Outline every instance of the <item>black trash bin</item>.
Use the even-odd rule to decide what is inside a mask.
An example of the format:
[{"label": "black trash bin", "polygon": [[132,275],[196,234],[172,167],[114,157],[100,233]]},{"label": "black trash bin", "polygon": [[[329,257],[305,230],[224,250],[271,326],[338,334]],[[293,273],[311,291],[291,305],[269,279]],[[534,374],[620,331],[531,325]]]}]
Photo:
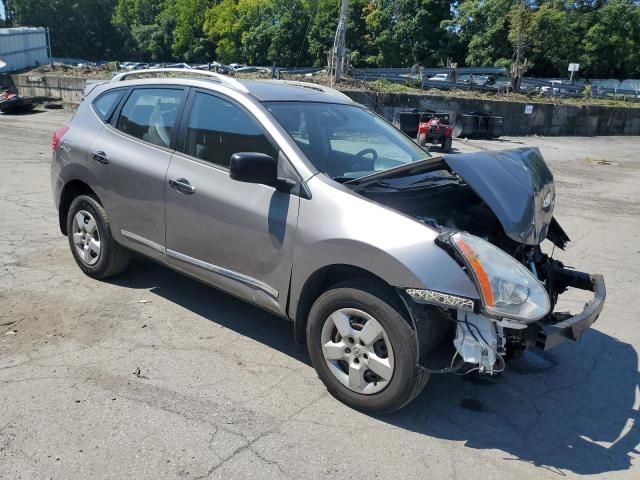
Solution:
[{"label": "black trash bin", "polygon": [[493,115],[489,118],[488,131],[488,136],[491,138],[496,138],[500,137],[503,133],[503,121],[504,121],[503,117]]},{"label": "black trash bin", "polygon": [[481,113],[477,113],[478,121],[478,128],[476,136],[482,138],[488,137],[490,115],[485,114]]},{"label": "black trash bin", "polygon": [[457,116],[455,125],[452,134],[457,138],[462,138],[473,137],[477,135],[478,129],[478,123],[479,119],[477,115],[469,114],[462,114]]},{"label": "black trash bin", "polygon": [[458,138],[462,137],[467,138],[496,138],[501,136],[503,132],[503,117],[496,116],[489,112],[481,112],[477,111],[466,114],[458,115],[456,123],[453,131],[453,135]]}]

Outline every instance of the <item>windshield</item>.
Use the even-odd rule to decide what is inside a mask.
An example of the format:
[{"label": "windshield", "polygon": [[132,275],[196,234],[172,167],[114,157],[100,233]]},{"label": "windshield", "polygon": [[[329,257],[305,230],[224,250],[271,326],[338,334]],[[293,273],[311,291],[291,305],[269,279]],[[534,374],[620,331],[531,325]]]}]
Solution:
[{"label": "windshield", "polygon": [[428,154],[407,137],[381,118],[363,108],[353,105],[295,102],[266,102],[266,107],[287,132],[307,157],[318,170],[337,180],[345,180],[358,178],[378,172],[428,158]]}]

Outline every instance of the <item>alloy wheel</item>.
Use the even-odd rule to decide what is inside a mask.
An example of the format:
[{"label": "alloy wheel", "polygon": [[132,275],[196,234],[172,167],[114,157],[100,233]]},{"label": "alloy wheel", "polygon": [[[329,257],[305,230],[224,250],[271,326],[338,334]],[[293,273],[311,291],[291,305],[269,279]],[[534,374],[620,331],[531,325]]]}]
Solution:
[{"label": "alloy wheel", "polygon": [[324,323],[321,336],[322,350],[324,358],[331,372],[340,383],[354,392],[368,395],[378,393],[388,385],[392,378],[394,371],[394,355],[392,347],[384,328],[373,316],[361,310],[353,308],[342,308],[331,314]]},{"label": "alloy wheel", "polygon": [[94,265],[100,259],[101,246],[100,235],[96,221],[92,214],[84,210],[80,210],[75,215],[73,221],[73,242],[79,258],[88,265]]}]

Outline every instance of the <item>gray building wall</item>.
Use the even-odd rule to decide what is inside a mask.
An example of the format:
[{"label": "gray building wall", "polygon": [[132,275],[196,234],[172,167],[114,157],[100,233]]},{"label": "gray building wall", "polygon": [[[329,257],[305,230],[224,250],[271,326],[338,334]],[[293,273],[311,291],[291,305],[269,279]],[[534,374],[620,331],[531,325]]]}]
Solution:
[{"label": "gray building wall", "polygon": [[0,29],[0,56],[7,64],[4,68],[0,69],[0,73],[4,73],[45,64],[49,63],[49,55],[46,29],[41,27],[36,28],[24,27],[19,28],[4,28]]}]

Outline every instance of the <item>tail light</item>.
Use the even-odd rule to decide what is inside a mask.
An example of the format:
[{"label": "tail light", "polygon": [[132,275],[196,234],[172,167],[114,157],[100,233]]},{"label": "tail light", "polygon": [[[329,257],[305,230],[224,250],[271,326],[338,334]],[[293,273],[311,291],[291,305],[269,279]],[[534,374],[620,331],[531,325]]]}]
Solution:
[{"label": "tail light", "polygon": [[52,151],[56,151],[56,150],[59,145],[62,138],[67,132],[70,128],[67,126],[63,126],[54,132],[52,139],[51,145]]}]

